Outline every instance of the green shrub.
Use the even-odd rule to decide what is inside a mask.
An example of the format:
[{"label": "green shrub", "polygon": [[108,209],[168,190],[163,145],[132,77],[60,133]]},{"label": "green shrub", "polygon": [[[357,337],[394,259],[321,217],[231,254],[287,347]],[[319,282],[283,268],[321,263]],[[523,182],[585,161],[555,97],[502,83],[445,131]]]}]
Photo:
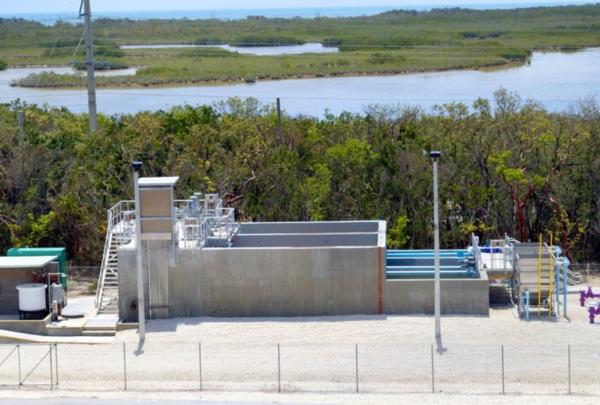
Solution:
[{"label": "green shrub", "polygon": [[[95,70],[98,71],[113,70],[124,69],[128,68],[128,65],[124,63],[98,60],[96,60],[94,64],[95,66]],[[86,62],[82,61],[76,61],[71,65],[77,70],[86,70],[87,66]]]},{"label": "green shrub", "polygon": [[7,63],[1,60],[0,61],[0,71],[6,70],[8,66]]}]

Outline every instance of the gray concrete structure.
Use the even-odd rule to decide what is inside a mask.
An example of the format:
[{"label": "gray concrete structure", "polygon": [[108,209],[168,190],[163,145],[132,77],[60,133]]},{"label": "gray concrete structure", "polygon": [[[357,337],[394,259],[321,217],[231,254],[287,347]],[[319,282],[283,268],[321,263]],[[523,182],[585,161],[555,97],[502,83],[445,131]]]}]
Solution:
[{"label": "gray concrete structure", "polygon": [[[239,236],[244,237],[243,247],[239,247],[234,239],[234,248],[179,249],[177,263],[168,269],[168,301],[169,316],[174,317],[199,316],[305,316],[355,314],[377,314],[383,310],[380,298],[384,274],[383,262],[380,258],[385,246],[385,222],[374,221],[336,223],[336,233],[323,233],[331,228],[326,224],[298,223],[289,225],[294,234],[277,233],[285,229],[281,223],[243,225]],[[136,321],[135,250],[129,245],[119,250],[119,314],[126,321]],[[164,250],[151,248],[145,252],[146,264],[164,262],[158,255],[164,254]],[[151,318],[151,299],[147,315]],[[147,285],[145,291],[151,290]]]},{"label": "gray concrete structure", "polygon": [[[169,269],[169,308],[171,317],[204,316],[299,316],[357,314],[377,314],[377,248],[358,247],[354,248],[275,248],[261,249],[247,248],[180,250],[178,264]],[[120,316],[128,321],[135,320],[136,285],[130,271],[121,271]],[[130,270],[136,257],[133,251],[125,250],[119,254],[119,261]]]},{"label": "gray concrete structure", "polygon": [[[179,248],[175,265],[169,264],[165,256],[169,250],[157,245],[146,244],[143,252],[145,271],[156,271],[169,276],[158,285],[150,286],[152,277],[145,277],[146,300],[149,304],[146,313],[149,318],[213,316],[231,317],[344,315],[351,314],[420,314],[433,312],[433,280],[385,280],[385,267],[386,224],[382,221],[351,221],[320,223],[243,223],[230,248]],[[487,315],[489,305],[487,276],[483,274],[481,279],[451,279],[442,281],[442,313]],[[133,243],[119,249],[119,315],[124,320],[130,322],[137,320],[137,289],[135,273],[135,249]],[[160,305],[154,306],[150,291],[162,290]]]},{"label": "gray concrete structure", "polygon": [[[441,314],[489,315],[489,281],[486,273],[482,271],[481,278],[475,279],[441,279]],[[434,314],[434,279],[403,279],[401,280],[387,280],[384,286],[384,308],[386,314]]]}]

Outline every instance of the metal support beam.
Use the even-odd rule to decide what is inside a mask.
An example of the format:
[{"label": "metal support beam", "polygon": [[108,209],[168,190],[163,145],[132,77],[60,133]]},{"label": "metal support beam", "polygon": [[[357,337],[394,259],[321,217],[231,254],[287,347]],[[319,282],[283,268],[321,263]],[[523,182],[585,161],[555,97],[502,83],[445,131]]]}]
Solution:
[{"label": "metal support beam", "polygon": [[141,222],[141,209],[140,202],[139,179],[139,173],[142,167],[142,162],[133,162],[134,177],[135,209],[136,209],[135,222],[135,235],[136,257],[137,278],[138,308],[138,332],[140,341],[145,341],[145,301],[144,297],[145,293],[144,284],[144,278],[142,262]]},{"label": "metal support beam", "polygon": [[435,338],[441,338],[441,302],[440,279],[440,251],[439,228],[439,201],[438,178],[438,160],[441,155],[442,154],[438,151],[429,152],[433,162],[433,183],[434,205],[433,223],[434,227],[434,249],[435,253],[434,262],[435,271],[434,276],[434,303],[435,325]]}]

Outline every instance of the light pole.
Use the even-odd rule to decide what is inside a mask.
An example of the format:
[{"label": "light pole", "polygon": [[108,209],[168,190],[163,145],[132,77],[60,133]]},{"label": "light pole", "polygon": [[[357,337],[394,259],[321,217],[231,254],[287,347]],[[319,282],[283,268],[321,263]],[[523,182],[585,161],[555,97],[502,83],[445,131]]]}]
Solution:
[{"label": "light pole", "polygon": [[136,257],[137,281],[138,305],[138,332],[140,341],[145,341],[145,312],[144,289],[144,278],[142,262],[141,222],[141,210],[139,186],[139,175],[143,166],[143,162],[135,161],[132,165],[134,173],[135,208],[136,212],[135,217],[135,235]]},{"label": "light pole", "polygon": [[430,156],[432,160],[433,168],[433,182],[434,204],[433,222],[434,228],[434,304],[435,326],[435,338],[441,338],[441,309],[440,286],[440,252],[439,229],[439,203],[438,180],[438,160],[441,155],[441,151],[431,151]]}]

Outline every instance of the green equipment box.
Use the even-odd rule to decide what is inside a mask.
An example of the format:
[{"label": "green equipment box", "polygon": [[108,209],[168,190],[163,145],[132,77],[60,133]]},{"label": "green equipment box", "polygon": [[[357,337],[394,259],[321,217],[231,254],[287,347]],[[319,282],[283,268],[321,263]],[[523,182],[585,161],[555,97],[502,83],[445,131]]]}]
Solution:
[{"label": "green equipment box", "polygon": [[61,283],[66,292],[67,288],[67,263],[66,248],[50,247],[45,247],[43,248],[12,248],[7,251],[7,256],[56,256],[59,264],[59,268]]}]

